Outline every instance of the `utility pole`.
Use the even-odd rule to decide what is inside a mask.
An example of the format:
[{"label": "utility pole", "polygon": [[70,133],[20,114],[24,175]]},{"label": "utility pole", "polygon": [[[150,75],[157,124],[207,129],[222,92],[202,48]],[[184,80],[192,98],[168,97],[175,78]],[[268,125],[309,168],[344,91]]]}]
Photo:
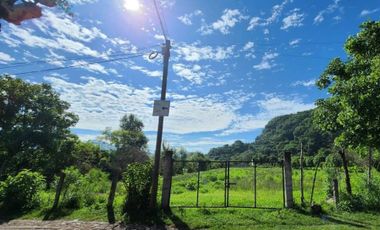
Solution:
[{"label": "utility pole", "polygon": [[[157,199],[158,183],[160,163],[161,151],[162,139],[163,131],[164,115],[160,115],[159,117],[156,144],[154,163],[153,173],[152,178],[152,184],[150,202],[150,207],[151,209],[155,209],[157,204]],[[163,74],[161,94],[161,101],[165,101],[166,99],[168,69],[171,45],[170,40],[166,39],[165,44],[162,48],[163,61]]]}]

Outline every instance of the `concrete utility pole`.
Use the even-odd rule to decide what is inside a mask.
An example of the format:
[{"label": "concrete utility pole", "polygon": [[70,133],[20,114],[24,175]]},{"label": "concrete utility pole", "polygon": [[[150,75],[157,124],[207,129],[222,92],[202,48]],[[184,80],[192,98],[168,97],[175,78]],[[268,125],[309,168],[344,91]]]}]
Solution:
[{"label": "concrete utility pole", "polygon": [[[157,204],[157,199],[158,183],[160,163],[161,150],[163,130],[164,116],[165,115],[160,115],[159,117],[157,137],[156,144],[154,164],[152,179],[152,187],[151,192],[150,207],[151,209],[155,209]],[[166,99],[167,81],[168,73],[168,69],[171,45],[170,40],[166,39],[165,44],[162,48],[163,60],[163,74],[161,94],[161,101],[165,101]]]}]

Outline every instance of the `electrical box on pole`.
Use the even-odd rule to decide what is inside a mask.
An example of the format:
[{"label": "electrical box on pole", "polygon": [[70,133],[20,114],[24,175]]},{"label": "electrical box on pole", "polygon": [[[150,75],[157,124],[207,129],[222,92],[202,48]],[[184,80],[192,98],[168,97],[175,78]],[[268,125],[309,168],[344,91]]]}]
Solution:
[{"label": "electrical box on pole", "polygon": [[165,100],[156,100],[154,101],[153,116],[169,116],[170,102],[171,101]]}]

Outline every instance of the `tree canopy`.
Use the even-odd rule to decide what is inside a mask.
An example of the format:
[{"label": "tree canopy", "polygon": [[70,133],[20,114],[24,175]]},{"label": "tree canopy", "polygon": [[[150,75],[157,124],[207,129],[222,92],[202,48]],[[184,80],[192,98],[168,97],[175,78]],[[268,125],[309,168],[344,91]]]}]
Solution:
[{"label": "tree canopy", "polygon": [[70,105],[60,99],[58,94],[52,90],[51,86],[46,84],[34,84],[28,83],[20,79],[15,79],[9,76],[0,76],[0,160],[1,164],[0,169],[0,176],[13,170],[16,171],[23,168],[45,168],[52,167],[45,164],[47,160],[57,154],[61,154],[60,159],[67,154],[63,149],[68,148],[70,140],[74,138],[71,133],[69,128],[77,123],[78,117],[74,114],[68,111]]},{"label": "tree canopy", "polygon": [[314,113],[314,117],[318,126],[324,130],[338,132],[340,133],[335,140],[336,144],[346,147],[352,147],[363,146],[380,148],[380,46],[380,22],[369,21],[364,23],[360,27],[361,29],[359,33],[348,38],[344,47],[348,57],[345,61],[338,58],[333,59],[329,64],[317,82],[319,89],[326,89],[331,96],[325,99],[321,99],[316,102],[317,108]]}]

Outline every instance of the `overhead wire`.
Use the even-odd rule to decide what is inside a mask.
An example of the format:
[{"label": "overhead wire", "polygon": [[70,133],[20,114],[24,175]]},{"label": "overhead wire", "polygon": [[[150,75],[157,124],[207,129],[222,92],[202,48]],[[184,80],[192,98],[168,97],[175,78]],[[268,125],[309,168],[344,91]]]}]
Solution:
[{"label": "overhead wire", "polygon": [[160,27],[163,35],[166,41],[168,38],[167,33],[166,33],[162,18],[161,19],[161,15],[159,11],[158,5],[156,0],[153,0],[154,5],[157,16],[159,20]]},{"label": "overhead wire", "polygon": [[[116,53],[99,57],[89,56],[86,57],[76,56],[61,58],[52,59],[48,60],[44,60],[28,61],[24,62],[8,63],[7,66],[1,67],[0,66],[0,70],[3,69],[7,69],[15,67],[23,67],[28,65],[41,64],[45,64],[43,63],[49,64],[53,62],[60,61],[60,62],[75,61],[79,60],[80,61],[84,61],[88,60],[104,58],[122,56],[129,55],[133,55],[136,53],[132,53],[128,54],[123,52],[118,52],[120,53]],[[137,49],[140,51],[140,52],[149,49],[156,47],[159,47],[159,45],[153,45],[155,46],[151,46]]]},{"label": "overhead wire", "polygon": [[133,58],[140,57],[146,54],[147,53],[139,53],[141,54],[132,55],[125,57],[116,58],[112,59],[96,61],[92,62],[88,62],[80,64],[75,64],[67,66],[58,67],[45,69],[29,71],[25,72],[14,73],[10,73],[11,75],[15,75],[17,76],[30,74],[35,73],[40,73],[45,72],[56,71],[66,69],[79,67],[88,66],[92,64],[106,63],[111,62],[122,60],[130,59]]}]

